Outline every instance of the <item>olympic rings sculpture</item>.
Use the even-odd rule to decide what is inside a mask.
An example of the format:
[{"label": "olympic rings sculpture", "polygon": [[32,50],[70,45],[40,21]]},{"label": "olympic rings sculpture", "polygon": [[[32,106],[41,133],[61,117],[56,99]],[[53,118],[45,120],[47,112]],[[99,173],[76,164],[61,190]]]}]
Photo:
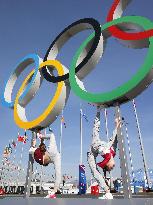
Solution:
[{"label": "olympic rings sculpture", "polygon": [[[152,56],[153,50],[153,22],[152,22],[146,18],[139,16],[129,16],[121,17],[123,12],[131,1],[132,0],[114,0],[114,2],[109,12],[108,11],[107,21],[104,25],[100,25],[97,20],[90,18],[81,19],[73,23],[63,30],[50,45],[43,60],[37,54],[31,54],[20,60],[14,71],[9,78],[6,84],[3,95],[3,104],[8,107],[14,109],[14,119],[17,125],[21,128],[37,131],[49,126],[50,124],[54,122],[65,106],[69,96],[70,90],[72,87],[73,92],[82,99],[88,102],[104,107],[115,106],[129,101],[144,91],[153,80],[153,68],[152,70],[153,60]],[[112,36],[118,38],[120,43],[128,47],[137,49],[146,47],[149,48],[148,52],[143,64],[138,71],[129,81],[107,93],[94,94],[86,91],[82,81],[95,67],[100,60],[104,52],[106,41]],[[26,117],[25,109],[29,102],[34,98],[40,87],[44,78],[50,82],[58,84],[55,94],[48,106],[39,117],[29,122]],[[70,70],[56,60],[58,54],[60,50],[69,39],[78,33],[87,29],[93,29],[94,31],[82,44],[74,56],[70,65]],[[17,94],[14,102],[12,102],[12,92],[15,84],[19,76],[27,66],[34,63],[35,64],[35,68],[26,78],[22,84]],[[57,77],[54,76],[53,71],[55,68],[58,73]],[[128,30],[132,32],[127,33]]]}]

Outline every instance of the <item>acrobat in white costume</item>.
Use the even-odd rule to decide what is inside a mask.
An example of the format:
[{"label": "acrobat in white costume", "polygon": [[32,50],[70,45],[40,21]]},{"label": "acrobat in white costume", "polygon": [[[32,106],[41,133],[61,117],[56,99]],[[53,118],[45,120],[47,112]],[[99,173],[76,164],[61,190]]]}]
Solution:
[{"label": "acrobat in white costume", "polygon": [[[115,156],[117,145],[117,128],[114,130],[113,135],[108,143],[104,141],[101,140],[99,136],[100,126],[100,111],[98,108],[96,116],[94,120],[94,124],[92,136],[92,142],[90,147],[90,151],[87,154],[87,160],[93,176],[96,180],[98,182],[99,186],[103,188],[106,193],[104,197],[104,199],[112,199],[113,197],[107,184],[106,183],[104,178],[100,172],[98,171],[97,166],[101,167],[102,168],[106,168],[107,163],[111,160],[114,161],[113,159]],[[102,157],[105,159],[101,162],[96,164],[96,158],[99,154],[103,156]],[[113,164],[112,169],[114,166]]]},{"label": "acrobat in white costume", "polygon": [[[48,134],[44,136],[42,134],[41,139],[42,140],[46,139],[50,140],[48,149],[46,149],[44,153],[41,152],[40,147],[39,145],[39,148],[34,147],[34,146],[30,148],[30,152],[32,155],[35,161],[41,165],[46,166],[51,163],[55,164],[54,165],[55,173],[55,178],[54,193],[60,189],[61,175],[61,156],[59,152],[58,151],[56,143],[55,136],[53,132],[50,133],[52,134]],[[35,145],[35,142],[34,143]]]}]

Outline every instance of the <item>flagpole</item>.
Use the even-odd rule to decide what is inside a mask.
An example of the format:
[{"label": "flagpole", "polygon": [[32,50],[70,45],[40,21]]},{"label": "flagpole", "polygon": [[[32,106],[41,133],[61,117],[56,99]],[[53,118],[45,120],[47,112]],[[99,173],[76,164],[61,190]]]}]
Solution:
[{"label": "flagpole", "polygon": [[109,142],[109,138],[108,125],[107,113],[107,109],[105,107],[104,111],[105,117],[105,126],[107,139],[107,142]]},{"label": "flagpole", "polygon": [[135,117],[136,121],[137,128],[139,141],[141,150],[141,153],[143,161],[145,176],[145,178],[147,182],[148,188],[150,188],[150,177],[148,171],[148,167],[147,165],[145,153],[143,144],[142,135],[140,128],[140,125],[137,113],[137,110],[135,101],[133,98],[132,102],[134,110]]},{"label": "flagpole", "polygon": [[43,186],[42,188],[43,184],[43,178],[44,174],[43,165],[41,165],[41,174],[40,178],[41,176],[40,181],[40,193],[43,194]]},{"label": "flagpole", "polygon": [[60,123],[60,153],[62,156],[62,144],[63,130],[63,125],[62,121],[63,117],[63,109],[62,111],[62,115]]},{"label": "flagpole", "polygon": [[83,161],[82,150],[83,152],[83,142],[82,144],[83,139],[81,138],[83,138],[82,127],[82,110],[80,107],[80,165],[82,165]]}]

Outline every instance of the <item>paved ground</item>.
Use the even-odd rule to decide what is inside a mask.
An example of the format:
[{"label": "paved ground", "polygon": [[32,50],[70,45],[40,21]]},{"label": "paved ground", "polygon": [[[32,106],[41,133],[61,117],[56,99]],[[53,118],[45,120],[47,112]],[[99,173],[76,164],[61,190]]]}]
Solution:
[{"label": "paved ground", "polygon": [[[62,199],[69,198],[97,198],[97,196],[93,196],[90,194],[83,195],[67,194],[59,194],[61,195],[56,195],[58,199],[59,198],[64,198]],[[133,198],[153,198],[153,194],[152,192],[150,193],[140,193],[133,195]],[[0,199],[4,198],[13,197],[13,198],[16,197],[23,197],[23,195],[6,195],[4,196],[0,196]],[[118,193],[114,193],[116,194],[113,194],[115,200],[116,199],[123,199],[123,195]],[[39,194],[37,195],[31,195],[31,197],[44,197],[44,196]],[[98,197],[103,195],[101,194]]]},{"label": "paved ground", "polygon": [[[130,199],[121,199],[105,200],[101,200],[97,198],[96,199],[90,198],[78,198],[78,195],[77,198],[71,198],[52,199],[45,199],[41,197],[31,197],[27,199],[25,199],[22,197],[7,197],[0,200],[0,205],[87,205],[109,205],[153,205],[153,198],[135,198],[128,200]],[[74,197],[74,195],[72,196]]]}]

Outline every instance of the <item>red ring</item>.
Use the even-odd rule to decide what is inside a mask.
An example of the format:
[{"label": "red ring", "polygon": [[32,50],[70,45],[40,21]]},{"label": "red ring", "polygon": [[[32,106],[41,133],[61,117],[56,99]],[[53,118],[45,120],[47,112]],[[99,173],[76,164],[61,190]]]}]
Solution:
[{"label": "red ring", "polygon": [[[139,40],[151,37],[152,35],[153,37],[153,29],[148,30],[146,31],[135,33],[127,33],[119,29],[115,26],[111,26],[110,28],[109,26],[109,30],[114,37],[124,40]],[[113,2],[112,6],[109,11],[107,18],[107,22],[112,21],[113,19],[113,15],[120,1],[121,0],[114,0],[114,4]]]}]

